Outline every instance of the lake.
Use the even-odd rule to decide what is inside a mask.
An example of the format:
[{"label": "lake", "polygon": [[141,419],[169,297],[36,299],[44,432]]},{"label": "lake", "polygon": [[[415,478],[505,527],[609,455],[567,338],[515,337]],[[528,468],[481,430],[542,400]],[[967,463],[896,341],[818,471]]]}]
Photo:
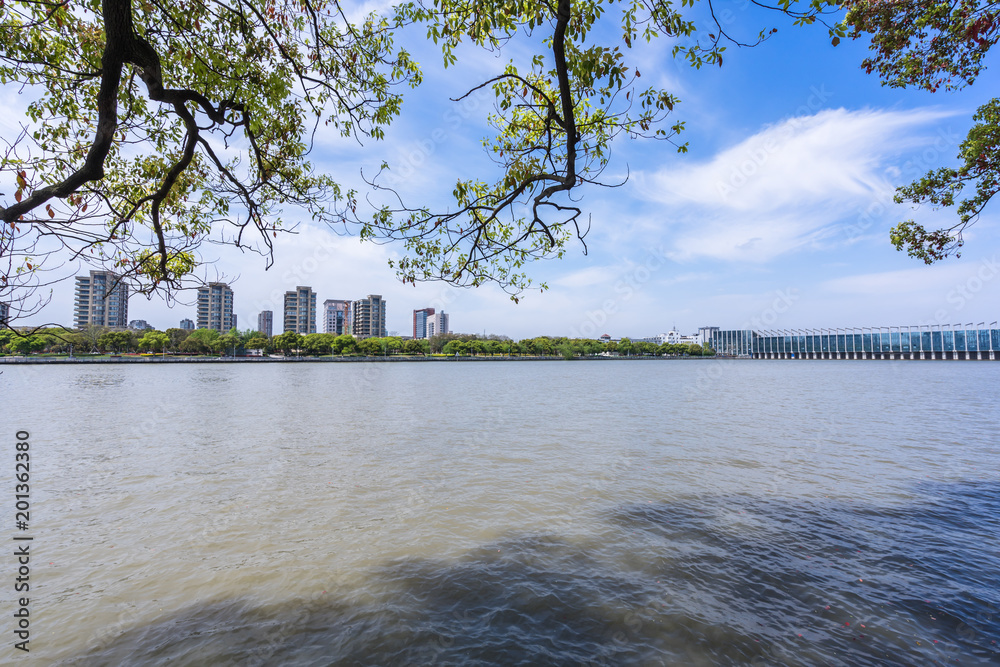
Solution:
[{"label": "lake", "polygon": [[705,360],[470,363],[226,364],[3,366],[0,379],[7,541],[14,546],[14,442],[18,429],[31,433],[31,653],[13,650],[15,559],[2,559],[4,662],[53,665],[540,665],[786,665],[999,664],[1000,654],[1000,364],[953,362],[737,361]]}]

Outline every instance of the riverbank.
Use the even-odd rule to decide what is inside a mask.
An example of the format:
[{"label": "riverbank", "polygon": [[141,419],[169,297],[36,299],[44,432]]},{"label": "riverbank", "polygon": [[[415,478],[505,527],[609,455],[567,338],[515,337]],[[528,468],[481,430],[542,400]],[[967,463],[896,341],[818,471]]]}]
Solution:
[{"label": "riverbank", "polygon": [[598,356],[578,357],[568,360],[560,356],[426,356],[384,356],[365,357],[361,356],[339,357],[332,356],[318,357],[176,357],[166,356],[76,357],[44,357],[40,358],[7,356],[0,358],[0,364],[114,364],[187,363],[319,363],[398,362],[500,362],[533,361],[585,361],[592,360],[611,361],[711,359],[715,357],[659,357],[647,356],[613,357]]}]

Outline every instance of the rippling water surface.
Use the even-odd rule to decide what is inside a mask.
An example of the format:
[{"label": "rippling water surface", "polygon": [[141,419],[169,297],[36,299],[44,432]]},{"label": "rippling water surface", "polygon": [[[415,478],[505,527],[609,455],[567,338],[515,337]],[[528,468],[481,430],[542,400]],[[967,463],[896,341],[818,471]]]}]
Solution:
[{"label": "rippling water surface", "polygon": [[[1000,364],[951,362],[732,362],[698,361],[322,364],[4,367],[0,378],[3,436],[10,443],[17,428],[31,431],[33,480],[32,663],[78,665],[586,664],[691,665],[779,665],[1000,664]],[[10,595],[5,595],[4,634],[10,644]],[[10,558],[4,560],[4,591],[14,577]]]}]

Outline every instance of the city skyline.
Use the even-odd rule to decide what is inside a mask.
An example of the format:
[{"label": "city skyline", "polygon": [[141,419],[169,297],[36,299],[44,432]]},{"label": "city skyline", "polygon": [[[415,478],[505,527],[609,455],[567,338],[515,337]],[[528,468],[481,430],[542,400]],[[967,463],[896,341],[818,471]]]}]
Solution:
[{"label": "city skyline", "polygon": [[[604,313],[614,313],[614,303],[604,303],[604,310],[587,313],[588,319],[566,337],[577,339],[614,339],[629,338],[635,341],[677,342],[683,339],[706,338],[705,330],[741,330],[766,331],[773,335],[783,332],[805,334],[815,330],[850,330],[915,329],[951,327],[962,328],[963,322],[943,320],[901,325],[869,324],[861,325],[770,328],[794,303],[797,298],[793,291],[778,294],[770,306],[738,327],[728,326],[700,325],[696,332],[685,334],[675,325],[655,332],[619,333],[613,337],[609,332],[599,333],[600,325],[609,323]],[[327,299],[323,301],[322,322],[323,333],[350,334],[360,337],[398,335],[386,326],[386,302],[381,295],[369,295],[361,300]],[[199,289],[198,325],[186,318],[181,320],[179,329],[214,328],[220,331],[236,328],[237,316],[232,310],[234,292],[224,283],[212,283]],[[301,333],[318,333],[317,293],[309,286],[299,286],[294,290],[284,292],[283,330]],[[412,310],[412,334],[404,337],[427,338],[442,333],[454,333],[450,326],[450,315],[439,309],[427,307]],[[77,285],[75,313],[78,320],[83,300],[88,309],[92,308],[89,286],[96,275],[101,280],[114,279],[114,273],[92,271],[90,276],[76,276]],[[273,311],[265,310],[257,313],[255,330],[273,336]],[[142,319],[128,320],[127,328],[148,328],[164,330],[174,327],[157,327]],[[124,293],[124,314],[128,313],[127,287],[118,286],[113,306],[117,309]],[[983,328],[986,324],[996,325],[997,319],[974,319],[963,326]],[[213,304],[211,322],[232,321],[232,326],[227,328],[209,324],[209,303]],[[961,298],[973,299],[975,290],[970,286],[965,290],[955,290]],[[308,305],[305,313],[299,314],[296,304],[300,298]],[[552,335],[545,333],[536,333],[522,338]],[[85,297],[81,302],[80,285],[84,285]],[[502,331],[490,331],[496,335],[509,335]],[[461,331],[462,335],[478,333],[474,331]],[[116,325],[111,328],[126,328],[127,325]],[[360,311],[358,320],[351,314]],[[355,334],[355,327],[364,333]]]}]

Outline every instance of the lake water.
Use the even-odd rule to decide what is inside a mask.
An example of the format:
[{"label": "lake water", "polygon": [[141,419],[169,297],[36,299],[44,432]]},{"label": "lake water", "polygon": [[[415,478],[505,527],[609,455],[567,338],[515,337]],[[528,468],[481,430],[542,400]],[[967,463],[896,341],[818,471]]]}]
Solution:
[{"label": "lake water", "polygon": [[14,441],[18,428],[31,432],[31,654],[13,651],[13,558],[1,559],[0,662],[51,665],[487,665],[785,665],[1000,664],[1000,364],[963,362],[681,361],[569,362],[3,366],[1,371],[4,533],[12,546]]}]

